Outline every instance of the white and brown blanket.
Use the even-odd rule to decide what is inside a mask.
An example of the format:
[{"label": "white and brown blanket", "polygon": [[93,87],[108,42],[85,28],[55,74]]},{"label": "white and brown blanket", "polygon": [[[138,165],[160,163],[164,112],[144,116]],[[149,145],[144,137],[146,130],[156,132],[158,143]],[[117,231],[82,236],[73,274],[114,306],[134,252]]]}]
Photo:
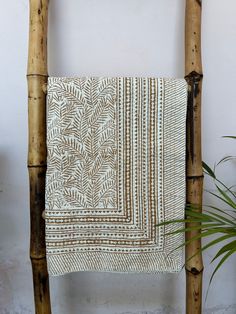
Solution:
[{"label": "white and brown blanket", "polygon": [[179,225],[169,225],[157,227],[160,222],[184,218],[185,194],[185,138],[187,95],[187,83],[182,79],[141,78],[58,78],[50,77],[48,83],[47,114],[47,133],[48,165],[46,181],[46,243],[49,275],[57,275],[77,271],[147,272],[174,272],[180,270],[182,263],[182,249],[174,250],[183,240],[183,234],[167,235]]}]

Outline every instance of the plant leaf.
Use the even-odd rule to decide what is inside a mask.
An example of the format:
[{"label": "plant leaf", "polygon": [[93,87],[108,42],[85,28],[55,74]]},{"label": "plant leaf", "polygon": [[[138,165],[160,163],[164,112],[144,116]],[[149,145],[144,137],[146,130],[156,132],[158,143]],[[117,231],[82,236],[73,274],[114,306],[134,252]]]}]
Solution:
[{"label": "plant leaf", "polygon": [[[230,210],[222,210],[214,206],[210,205],[204,205],[205,207],[213,209],[218,211],[225,215],[231,217],[229,218],[233,219],[233,221],[231,220],[230,219],[231,223],[233,223],[235,225],[236,225],[236,223],[234,223],[233,222],[234,221],[236,222],[236,217],[229,214],[228,211]],[[235,211],[231,211],[229,212],[233,212]]]},{"label": "plant leaf", "polygon": [[217,164],[217,166],[221,164],[222,163],[229,161],[233,159],[236,159],[236,156],[226,156],[220,160]]},{"label": "plant leaf", "polygon": [[232,205],[225,200],[225,199],[218,195],[213,192],[209,191],[208,192],[208,193],[214,196],[224,202],[231,207],[235,209],[236,209],[236,204],[233,205],[235,206],[230,206]]},{"label": "plant leaf", "polygon": [[216,177],[214,171],[204,162],[202,162],[203,169],[205,170],[207,174],[211,176],[212,178],[216,179]]},{"label": "plant leaf", "polygon": [[214,271],[211,276],[209,284],[210,285],[212,281],[215,274],[221,266],[232,254],[236,252],[236,247],[235,247],[231,249],[230,249],[220,261],[216,267]]},{"label": "plant leaf", "polygon": [[210,230],[200,233],[197,235],[193,237],[187,241],[184,242],[177,247],[172,250],[168,255],[175,251],[176,250],[191,243],[192,242],[206,237],[212,235],[214,235],[216,232],[212,230]]},{"label": "plant leaf", "polygon": [[181,219],[177,220],[165,221],[161,223],[154,225],[157,227],[163,226],[171,224],[180,223],[201,223],[202,221],[202,219]]},{"label": "plant leaf", "polygon": [[227,138],[236,139],[236,136],[223,136],[223,138]]},{"label": "plant leaf", "polygon": [[234,222],[233,224],[233,221],[228,219],[222,215],[217,214],[211,211],[205,210],[205,212],[209,213],[214,216],[215,216],[221,220],[223,224],[223,220],[224,221],[234,227],[236,226]]},{"label": "plant leaf", "polygon": [[209,248],[210,247],[211,247],[230,238],[234,237],[236,235],[228,234],[223,236],[222,236],[216,239],[211,241],[207,244],[196,251],[196,253],[192,255],[192,256],[187,259],[187,261],[191,260],[194,257],[200,252],[202,252]]},{"label": "plant leaf", "polygon": [[217,188],[220,193],[230,206],[236,209],[236,203],[222,190],[217,184],[216,186]]},{"label": "plant leaf", "polygon": [[[197,230],[201,230],[208,229],[216,227],[221,226],[221,224],[199,224],[201,225],[186,228],[180,229],[167,233],[165,233],[165,235],[169,235],[181,233],[189,232]],[[218,233],[218,227],[213,230],[217,230]],[[224,230],[226,228],[220,228]]]},{"label": "plant leaf", "polygon": [[[222,247],[215,256],[212,260],[211,262],[212,262],[218,258],[220,256],[226,252],[234,248],[236,248],[236,240],[235,240],[231,242]],[[236,236],[235,234],[234,236]]]},{"label": "plant leaf", "polygon": [[186,212],[186,216],[195,217],[196,217],[202,220],[203,223],[205,221],[210,222],[214,222],[216,221],[220,223],[225,223],[220,219],[215,218],[217,217],[212,217],[211,215],[200,212],[190,211],[192,210],[187,210]]}]

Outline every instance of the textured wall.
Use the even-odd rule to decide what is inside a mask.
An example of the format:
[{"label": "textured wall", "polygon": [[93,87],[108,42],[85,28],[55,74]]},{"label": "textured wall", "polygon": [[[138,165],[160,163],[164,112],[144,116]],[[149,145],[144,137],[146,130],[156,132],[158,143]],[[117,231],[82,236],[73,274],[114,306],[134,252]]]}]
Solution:
[{"label": "textured wall", "polygon": [[[49,69],[51,75],[72,76],[96,75],[113,76],[123,75],[138,76],[183,76],[184,16],[184,0],[79,0],[75,1],[51,0],[50,13],[49,54]],[[33,298],[30,261],[28,257],[29,227],[28,180],[26,167],[27,149],[27,87],[25,78],[27,57],[28,17],[28,0],[6,1],[1,0],[0,21],[0,53],[2,81],[0,85],[1,104],[0,129],[0,278],[0,314],[23,314],[33,313]],[[185,280],[183,272],[178,275],[134,275],[79,273],[51,279],[53,314],[141,314],[184,313]],[[231,141],[220,138],[226,134],[236,134],[235,120],[236,110],[235,90],[236,76],[236,21],[235,17],[236,5],[235,1],[203,0],[203,63],[205,72],[203,99],[203,145],[204,160],[212,164],[218,159],[227,154],[236,154],[236,150]],[[207,301],[204,305],[204,313],[236,313],[235,293],[236,289],[236,258],[232,257],[213,283]],[[231,164],[220,171],[228,183],[235,183],[236,164]],[[213,255],[213,250],[205,255],[204,296],[212,269],[208,262]]]}]

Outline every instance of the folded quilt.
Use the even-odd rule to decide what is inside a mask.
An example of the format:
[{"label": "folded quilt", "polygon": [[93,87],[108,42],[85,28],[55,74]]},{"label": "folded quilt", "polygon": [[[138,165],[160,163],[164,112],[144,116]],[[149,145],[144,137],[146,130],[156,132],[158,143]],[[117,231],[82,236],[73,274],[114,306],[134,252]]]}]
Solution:
[{"label": "folded quilt", "polygon": [[46,245],[49,275],[58,275],[70,272],[79,271],[144,272],[152,273],[163,272],[175,272],[182,268],[182,249],[173,250],[183,241],[183,234],[168,234],[181,226],[177,224],[156,227],[161,222],[184,218],[185,194],[185,151],[187,92],[187,85],[184,79],[143,78],[62,78],[50,77],[48,83],[47,110],[47,135],[48,165],[46,179]]}]

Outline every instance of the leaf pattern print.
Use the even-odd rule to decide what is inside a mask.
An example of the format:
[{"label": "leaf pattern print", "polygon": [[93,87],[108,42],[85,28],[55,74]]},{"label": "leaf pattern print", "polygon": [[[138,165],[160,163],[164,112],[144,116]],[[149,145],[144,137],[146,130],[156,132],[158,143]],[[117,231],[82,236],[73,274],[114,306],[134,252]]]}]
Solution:
[{"label": "leaf pattern print", "polygon": [[112,78],[80,78],[76,79],[62,78],[50,78],[48,86],[47,113],[47,134],[48,166],[46,183],[47,185],[46,193],[47,207],[57,209],[61,208],[68,209],[74,209],[115,208],[117,204],[116,178],[117,162],[116,115],[116,79]]}]

